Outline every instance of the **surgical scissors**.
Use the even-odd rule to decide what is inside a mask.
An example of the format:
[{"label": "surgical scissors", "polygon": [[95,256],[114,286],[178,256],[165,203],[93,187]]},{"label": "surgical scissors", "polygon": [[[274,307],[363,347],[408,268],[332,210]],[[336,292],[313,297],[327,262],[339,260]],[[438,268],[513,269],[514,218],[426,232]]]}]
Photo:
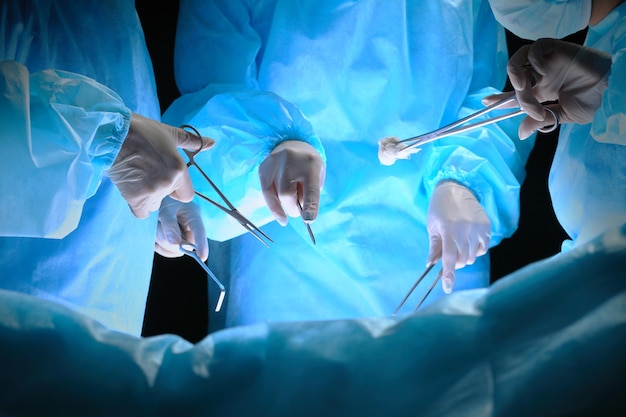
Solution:
[{"label": "surgical scissors", "polygon": [[[196,195],[217,207],[235,219],[247,230],[252,234],[263,244],[267,247],[270,245],[264,240],[264,238],[271,243],[273,243],[272,239],[240,213],[231,203],[202,169],[195,161],[194,158],[202,149],[202,145],[197,151],[193,151],[183,150],[189,159],[187,167],[195,166],[196,168],[225,203],[227,205],[225,206],[195,190],[194,191]],[[181,129],[191,129],[196,136],[198,137],[202,144],[202,137],[196,128],[190,125],[181,125]]]},{"label": "surgical scissors", "polygon": [[[517,102],[514,91],[511,94],[496,102],[462,119],[430,132],[399,141],[398,144],[405,144],[405,148],[400,148],[399,151],[403,151],[415,148],[442,138],[462,133],[491,124],[524,114],[524,110],[520,109],[496,117],[490,118],[472,124],[464,125],[467,123],[492,111]],[[543,133],[549,133],[555,130],[559,124],[558,114],[550,108],[546,106],[544,108],[551,113],[555,120],[554,124],[538,129]]]},{"label": "surgical scissors", "polygon": [[198,264],[200,264],[205,271],[219,287],[220,291],[216,307],[215,312],[219,312],[221,308],[223,301],[225,297],[225,287],[213,273],[210,269],[200,258],[197,254],[195,245],[187,241],[183,241],[179,247],[182,252],[196,260]]},{"label": "surgical scissors", "polygon": [[[438,262],[434,262],[428,264],[424,272],[421,274],[408,292],[393,313],[392,316],[395,316],[402,307],[406,302],[410,296],[425,277],[426,277],[436,264]],[[414,309],[413,312],[417,311],[431,292],[436,284],[440,279],[442,275],[443,269],[440,269],[436,277],[432,282],[430,286],[417,305]]]}]

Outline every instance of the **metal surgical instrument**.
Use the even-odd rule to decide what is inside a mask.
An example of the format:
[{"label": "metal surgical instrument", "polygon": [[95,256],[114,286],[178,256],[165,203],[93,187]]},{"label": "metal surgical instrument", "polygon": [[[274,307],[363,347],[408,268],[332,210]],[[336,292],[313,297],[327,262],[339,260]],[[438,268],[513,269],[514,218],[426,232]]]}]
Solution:
[{"label": "metal surgical instrument", "polygon": [[195,245],[189,242],[183,241],[179,247],[182,252],[196,260],[198,264],[200,264],[205,271],[212,279],[216,283],[220,290],[218,301],[214,312],[219,312],[221,308],[223,301],[225,297],[225,287],[213,273],[210,269],[200,258],[197,254]]},{"label": "metal surgical instrument", "polygon": [[[428,264],[425,270],[419,277],[405,296],[392,315],[395,316],[405,303],[413,292],[421,282],[429,273],[433,268],[437,262]],[[417,311],[431,292],[436,284],[440,279],[442,275],[443,269],[440,269],[436,277],[432,282],[430,286],[417,305],[414,309],[413,312]]]},{"label": "metal surgical instrument", "polygon": [[[521,108],[512,112],[495,117],[486,119],[472,124],[464,125],[467,123],[492,111],[501,108],[511,108],[510,103],[517,103],[515,94],[511,93],[510,95],[489,106],[455,122],[430,132],[420,135],[399,141],[399,145],[404,143],[405,147],[398,150],[402,151],[418,147],[423,145],[445,137],[455,135],[517,116],[525,113]],[[559,124],[558,114],[548,106],[543,106],[547,111],[551,113],[555,120],[555,123],[538,130],[543,133],[549,133],[555,130]]]},{"label": "metal surgical instrument", "polygon": [[[240,213],[231,203],[202,169],[195,161],[194,157],[202,150],[202,146],[197,150],[192,152],[193,151],[183,150],[189,159],[187,166],[188,168],[193,165],[207,181],[224,202],[226,206],[219,203],[195,190],[194,191],[196,195],[217,207],[235,219],[247,230],[252,234],[263,244],[267,247],[270,247],[266,240],[273,244],[272,239]],[[202,136],[192,125],[181,125],[182,129],[190,128],[199,139],[201,144],[202,145]]]},{"label": "metal surgical instrument", "polygon": [[[309,223],[305,222],[304,222],[306,226],[307,230],[308,233],[314,245],[316,244],[316,240]],[[300,202],[299,195],[299,193],[297,193],[296,200],[299,210],[301,217],[303,216],[303,208]]]}]

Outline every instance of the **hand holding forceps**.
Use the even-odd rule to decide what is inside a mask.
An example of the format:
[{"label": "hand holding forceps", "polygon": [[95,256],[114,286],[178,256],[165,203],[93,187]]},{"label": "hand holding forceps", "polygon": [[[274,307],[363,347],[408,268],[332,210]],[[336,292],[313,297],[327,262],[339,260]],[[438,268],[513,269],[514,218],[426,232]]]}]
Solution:
[{"label": "hand holding forceps", "polygon": [[[458,121],[431,132],[401,141],[395,142],[401,152],[407,149],[412,149],[441,138],[457,134],[483,126],[523,114],[523,110],[519,110],[469,125],[464,124],[495,109],[502,107],[509,107],[516,103],[516,95],[512,93],[495,103]],[[396,309],[393,314],[395,316],[416,288],[432,269],[437,262],[433,262],[428,264],[425,271],[421,274],[417,280]],[[442,276],[443,269],[441,269],[420,301],[414,311],[418,310]],[[547,106],[545,109],[553,115],[556,123],[551,126],[545,128],[541,131],[545,133],[556,129],[558,125],[558,118],[555,112]]]},{"label": "hand holding forceps", "polygon": [[[194,191],[196,195],[220,209],[238,221],[241,225],[258,239],[261,243],[267,247],[270,247],[266,240],[273,244],[273,240],[262,231],[239,212],[195,161],[194,157],[202,150],[200,146],[199,150],[193,151],[183,150],[189,159],[187,166],[188,168],[193,165],[200,173],[213,189],[221,198],[226,206],[219,203],[197,191]],[[192,125],[182,125],[181,129],[191,129],[195,135],[197,135],[200,141],[202,137],[198,131]]]}]

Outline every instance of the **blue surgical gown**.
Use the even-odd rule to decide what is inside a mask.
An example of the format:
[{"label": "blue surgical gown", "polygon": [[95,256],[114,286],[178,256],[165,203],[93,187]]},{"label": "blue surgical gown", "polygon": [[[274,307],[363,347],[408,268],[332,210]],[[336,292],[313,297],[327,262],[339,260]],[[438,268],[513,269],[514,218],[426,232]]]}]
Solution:
[{"label": "blue surgical gown", "polygon": [[397,318],[379,318],[314,322],[262,323],[216,331],[195,345],[173,335],[139,338],[106,329],[98,323],[64,307],[23,294],[0,290],[0,415],[75,416],[262,416],[285,417],[352,416],[524,417],[533,416],[625,416],[626,340],[626,232],[625,224],[573,250],[533,264],[503,278],[489,288],[453,292],[414,315]]},{"label": "blue surgical gown", "polygon": [[[218,185],[254,223],[261,224],[274,241],[269,250],[248,234],[232,240],[244,230],[207,205],[204,210],[209,237],[222,242],[232,238],[227,326],[265,321],[308,320],[390,315],[425,266],[429,245],[426,223],[428,200],[438,180],[451,179],[472,188],[492,222],[492,246],[513,233],[517,226],[519,211],[519,190],[532,141],[517,141],[517,119],[429,144],[420,152],[391,166],[381,166],[377,158],[378,141],[387,136],[409,137],[438,128],[482,107],[479,99],[505,86],[507,54],[504,30],[496,22],[486,1],[395,2],[328,0],[311,0],[295,3],[284,0],[247,1],[235,0],[200,1],[184,0],[180,5],[175,57],[175,75],[181,95],[164,114],[164,121],[173,124],[190,123],[217,141],[216,147],[198,158]],[[278,142],[289,139],[307,141],[319,150],[327,165],[318,218],[311,226],[318,242],[313,247],[302,221],[292,218],[286,228],[274,223],[261,197],[256,168]],[[456,289],[483,287],[489,284],[489,258],[483,255],[473,265],[457,271]],[[430,282],[426,282],[415,291],[415,304]],[[430,296],[434,300],[443,293],[439,285]],[[202,178],[193,177],[195,187],[203,189]]]},{"label": "blue surgical gown", "polygon": [[[626,221],[626,4],[620,4],[599,23],[588,28],[584,45],[610,54],[612,58],[611,71],[608,80],[608,86],[603,95],[601,106],[596,112],[592,123],[583,125],[575,124],[561,124],[558,143],[549,176],[549,190],[557,219],[570,238],[562,243],[562,250],[566,251],[588,241],[604,231]],[[534,40],[548,36],[551,31],[551,22],[526,26],[525,22],[508,9],[508,3],[493,0],[493,7],[499,10],[500,19],[512,32]],[[571,2],[567,7],[578,8],[578,13],[583,13],[584,3]],[[552,0],[539,7],[549,7]],[[533,16],[540,20],[542,16]]]},{"label": "blue surgical gown", "polygon": [[21,292],[56,301],[92,316],[110,327],[140,335],[154,254],[156,215],[144,220],[136,219],[117,189],[104,173],[112,164],[127,133],[132,111],[153,118],[161,117],[153,72],[140,23],[132,2],[121,1],[60,1],[15,0],[3,2],[0,11],[0,91],[0,118],[1,122],[0,161],[3,171],[0,181],[1,202],[0,207],[0,288]]},{"label": "blue surgical gown", "polygon": [[584,243],[607,230],[626,221],[626,4],[622,3],[598,24],[589,27],[584,45],[609,53],[612,57],[611,70],[608,81],[608,86],[603,95],[601,107],[596,111],[592,123],[584,125],[568,124],[561,126],[557,147],[549,176],[549,189],[557,219],[571,239],[564,242],[562,248],[566,250]]}]

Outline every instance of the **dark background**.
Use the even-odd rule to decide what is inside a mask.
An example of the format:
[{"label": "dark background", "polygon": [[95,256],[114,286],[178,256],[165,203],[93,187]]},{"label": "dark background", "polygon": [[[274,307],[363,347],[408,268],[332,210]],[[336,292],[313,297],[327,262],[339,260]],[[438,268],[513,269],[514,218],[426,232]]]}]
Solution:
[{"label": "dark background", "polygon": [[[562,241],[566,236],[555,217],[547,188],[547,178],[557,141],[557,131],[549,135],[540,134],[527,163],[527,176],[521,190],[521,216],[518,230],[513,235],[491,250],[492,282],[534,261],[546,258],[558,252]],[[213,318],[214,323],[209,323],[208,311],[210,307],[207,298],[208,290],[206,273],[189,257],[169,259],[156,254],[151,284],[146,307],[143,335],[148,336],[166,333],[176,334],[192,342],[197,342],[207,335],[210,329],[220,328],[218,321],[223,317]],[[155,6],[154,2],[144,0],[135,2],[143,26],[148,47],[152,56],[161,108],[163,112],[179,94],[174,80],[173,65],[173,54],[178,2],[173,1]],[[510,54],[527,42],[507,32]],[[584,30],[566,39],[579,43],[584,39]],[[211,256],[216,255],[216,248],[211,246]]]}]

